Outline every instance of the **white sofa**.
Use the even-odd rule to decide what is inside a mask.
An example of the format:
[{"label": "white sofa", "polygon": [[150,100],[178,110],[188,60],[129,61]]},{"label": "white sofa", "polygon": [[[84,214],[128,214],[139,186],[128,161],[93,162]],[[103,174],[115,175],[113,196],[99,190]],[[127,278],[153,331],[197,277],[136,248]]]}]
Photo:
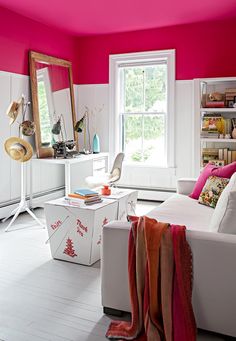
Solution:
[{"label": "white sofa", "polygon": [[[209,231],[210,220],[214,210],[212,208],[201,205],[195,200],[188,197],[194,185],[196,180],[192,179],[183,179],[178,181],[178,193],[174,195],[149,213],[148,216],[164,222],[176,224],[186,225],[187,229],[187,239],[191,247],[193,255],[193,270],[194,274],[193,295],[193,306],[198,328],[236,337],[236,235],[213,232]],[[127,268],[128,252],[128,238],[130,227],[130,223],[115,221],[104,226],[102,240],[102,303],[105,313],[121,311],[130,312],[130,301],[128,287],[128,272]]]}]

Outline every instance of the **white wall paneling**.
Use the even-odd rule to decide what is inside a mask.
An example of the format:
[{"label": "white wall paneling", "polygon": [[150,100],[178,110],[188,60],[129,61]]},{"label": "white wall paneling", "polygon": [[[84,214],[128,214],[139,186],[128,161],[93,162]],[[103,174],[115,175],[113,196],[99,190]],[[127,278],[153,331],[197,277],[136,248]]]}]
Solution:
[{"label": "white wall paneling", "polygon": [[[100,141],[101,152],[107,152],[109,149],[109,84],[95,84],[93,85],[78,85],[78,118],[82,117],[85,111],[85,105],[89,108],[90,114],[92,110],[89,120],[90,124],[90,135],[91,145],[92,147],[92,142],[95,132],[98,134]],[[83,150],[83,132],[79,136],[79,141],[80,149]]]},{"label": "white wall paneling", "polygon": [[175,122],[176,132],[176,151],[175,149],[176,157],[176,178],[185,177],[190,177],[194,176],[193,164],[194,154],[193,152],[194,148],[193,144],[194,142],[194,128],[193,89],[193,80],[182,80],[180,81],[176,81],[176,118]]},{"label": "white wall paneling", "polygon": [[10,102],[11,96],[10,90],[11,78],[9,73],[0,72],[0,110],[1,114],[0,127],[0,202],[6,201],[10,200],[11,196],[11,176],[10,172],[11,164],[11,160],[4,151],[4,145],[3,147],[4,142],[10,135],[9,118],[8,120],[5,114],[7,109]]}]

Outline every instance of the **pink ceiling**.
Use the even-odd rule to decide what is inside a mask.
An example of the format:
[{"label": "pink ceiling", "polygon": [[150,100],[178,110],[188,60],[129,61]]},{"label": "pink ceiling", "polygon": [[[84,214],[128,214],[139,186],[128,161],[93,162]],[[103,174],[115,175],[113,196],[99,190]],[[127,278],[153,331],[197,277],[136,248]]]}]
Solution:
[{"label": "pink ceiling", "polygon": [[110,33],[139,30],[167,26],[204,21],[232,18],[236,16],[236,0],[82,0],[50,0],[46,1],[18,0],[0,0],[0,6],[7,8],[20,14],[50,26],[61,29],[74,35],[88,35]]}]

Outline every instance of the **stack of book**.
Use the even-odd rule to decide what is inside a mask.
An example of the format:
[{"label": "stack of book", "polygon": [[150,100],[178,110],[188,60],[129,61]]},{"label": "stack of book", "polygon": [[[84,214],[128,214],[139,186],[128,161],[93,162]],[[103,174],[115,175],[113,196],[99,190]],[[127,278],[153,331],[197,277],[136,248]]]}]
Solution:
[{"label": "stack of book", "polygon": [[202,166],[204,166],[208,163],[211,163],[216,165],[217,166],[221,166],[226,165],[235,161],[236,161],[236,150],[230,150],[227,148],[203,148],[202,151]]},{"label": "stack of book", "polygon": [[73,192],[75,193],[68,194],[68,198],[72,200],[76,200],[77,199],[81,201],[82,199],[83,201],[83,203],[87,205],[91,205],[102,202],[102,199],[98,192],[88,189],[78,189]]},{"label": "stack of book", "polygon": [[219,151],[219,159],[224,160],[224,164],[228,164],[232,162],[236,161],[236,151],[234,150],[230,150],[227,148],[220,148]]},{"label": "stack of book", "polygon": [[227,88],[225,91],[225,97],[226,101],[234,101],[234,97],[236,96],[236,88]]}]

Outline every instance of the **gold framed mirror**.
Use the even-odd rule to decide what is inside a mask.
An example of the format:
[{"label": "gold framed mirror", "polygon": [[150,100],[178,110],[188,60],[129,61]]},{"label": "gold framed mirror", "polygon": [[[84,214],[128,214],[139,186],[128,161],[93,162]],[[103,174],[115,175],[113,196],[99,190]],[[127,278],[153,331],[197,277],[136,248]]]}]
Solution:
[{"label": "gold framed mirror", "polygon": [[29,56],[32,103],[33,116],[36,127],[35,138],[36,146],[36,150],[38,158],[52,157],[54,153],[52,146],[55,142],[75,141],[77,147],[77,137],[74,128],[76,120],[72,73],[72,65],[69,61],[46,55],[32,51],[31,50]]}]

